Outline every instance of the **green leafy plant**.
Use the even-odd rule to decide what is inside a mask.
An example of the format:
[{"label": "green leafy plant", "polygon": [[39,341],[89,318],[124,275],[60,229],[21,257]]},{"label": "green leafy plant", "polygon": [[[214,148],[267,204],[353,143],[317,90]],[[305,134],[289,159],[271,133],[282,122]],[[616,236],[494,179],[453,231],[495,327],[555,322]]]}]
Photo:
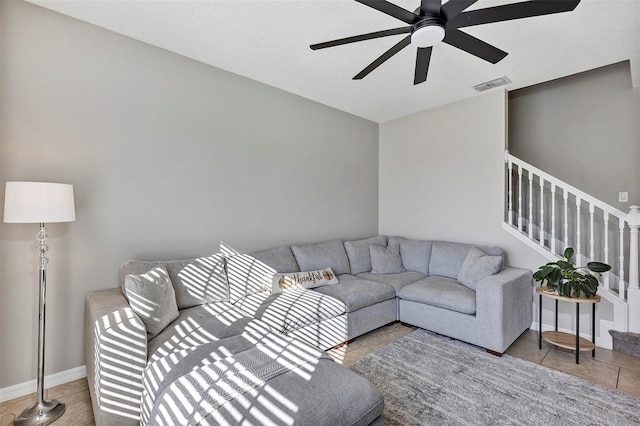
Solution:
[{"label": "green leafy plant", "polygon": [[564,251],[563,259],[543,265],[533,275],[534,280],[541,282],[541,285],[545,285],[557,291],[558,295],[569,297],[580,297],[582,293],[587,298],[596,294],[599,283],[598,279],[591,272],[596,273],[599,277],[602,273],[610,270],[611,266],[607,264],[599,262],[588,262],[586,266],[582,267],[576,267],[571,260],[574,254],[573,248],[569,247]]}]

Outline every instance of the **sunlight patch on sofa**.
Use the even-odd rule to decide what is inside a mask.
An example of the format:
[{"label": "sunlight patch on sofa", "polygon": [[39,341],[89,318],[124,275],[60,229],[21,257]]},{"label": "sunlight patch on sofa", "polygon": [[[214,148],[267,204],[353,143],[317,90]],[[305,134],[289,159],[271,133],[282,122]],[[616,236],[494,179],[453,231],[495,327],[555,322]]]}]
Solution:
[{"label": "sunlight patch on sofa", "polygon": [[[223,410],[234,417],[239,414],[233,406],[239,404],[257,419],[262,419],[264,424],[293,424],[293,417],[286,411],[295,412],[298,408],[292,401],[282,401],[283,396],[274,391],[263,392],[268,380],[302,365],[305,361],[300,360],[297,365],[284,366],[257,348],[252,348],[207,366],[199,367],[181,376],[170,384],[156,397],[155,393],[149,394],[145,388],[142,418],[142,424],[185,424],[195,422],[208,423],[207,419],[211,420],[220,417],[220,423],[225,424]],[[257,400],[261,407],[254,406],[251,400]],[[272,417],[277,419],[277,423],[272,421]]]},{"label": "sunlight patch on sofa", "polygon": [[133,309],[143,316],[147,318],[151,318],[153,314],[160,306],[159,304],[154,302],[149,299],[142,296],[134,292],[126,292],[129,299],[129,302]]},{"label": "sunlight patch on sofa", "polygon": [[239,312],[236,306],[230,303],[226,302],[216,302],[202,305],[199,307],[207,313],[212,316],[219,317],[228,321],[227,325],[230,325],[234,321],[241,318],[246,316]]},{"label": "sunlight patch on sofa", "polygon": [[339,316],[324,320],[314,324],[310,324],[304,327],[295,330],[289,333],[288,336],[299,339],[318,348],[328,349],[340,344],[348,340],[348,314],[344,314]]},{"label": "sunlight patch on sofa", "polygon": [[97,337],[93,346],[94,350],[93,368],[96,373],[96,378],[93,391],[103,410],[107,412],[134,419],[139,418],[140,399],[142,394],[141,377],[146,364],[146,342],[147,338],[144,325],[131,308],[125,308],[97,319],[94,324],[94,332]]},{"label": "sunlight patch on sofa", "polygon": [[248,295],[266,290],[270,290],[273,277],[276,273],[276,270],[262,262],[249,255],[241,253],[221,241],[220,246],[220,251],[226,259],[226,270],[229,287],[229,298],[232,303]]},{"label": "sunlight patch on sofa", "polygon": [[298,290],[290,290],[280,294],[257,316],[279,332],[287,334],[301,327],[344,314],[346,310],[345,304],[335,298],[312,291],[302,289]]},{"label": "sunlight patch on sofa", "polygon": [[183,286],[186,288],[188,293],[202,300],[212,301],[217,300],[225,300],[228,296],[227,283],[224,268],[224,258],[220,255],[215,254],[211,256],[196,259],[181,270],[178,274]]}]

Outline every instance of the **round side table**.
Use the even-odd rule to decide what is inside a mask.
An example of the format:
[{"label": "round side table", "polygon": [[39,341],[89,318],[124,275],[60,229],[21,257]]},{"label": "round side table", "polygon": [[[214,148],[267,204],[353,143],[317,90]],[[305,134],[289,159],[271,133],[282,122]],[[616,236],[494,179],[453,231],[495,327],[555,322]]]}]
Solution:
[{"label": "round side table", "polygon": [[[601,301],[600,295],[595,295],[589,298],[584,297],[572,298],[556,294],[554,290],[545,286],[535,288],[539,296],[539,349],[542,349],[542,339],[553,345],[571,350],[575,350],[575,356],[576,364],[579,364],[579,355],[580,351],[592,351],[592,357],[595,357],[595,305]],[[558,301],[572,302],[576,304],[576,330],[575,335],[558,331]],[[579,337],[579,316],[581,304],[592,304],[592,341]],[[542,332],[542,298],[544,297],[555,299],[555,331],[548,331]]]}]

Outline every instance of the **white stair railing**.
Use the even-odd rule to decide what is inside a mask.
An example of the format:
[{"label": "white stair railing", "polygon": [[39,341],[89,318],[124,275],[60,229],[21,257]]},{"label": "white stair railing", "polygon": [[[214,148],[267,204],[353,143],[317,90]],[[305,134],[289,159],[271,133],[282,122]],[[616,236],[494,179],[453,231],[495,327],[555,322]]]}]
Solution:
[{"label": "white stair railing", "polygon": [[[604,290],[602,295],[614,302],[614,309],[623,309],[624,313],[613,313],[618,316],[617,327],[624,321],[623,331],[640,332],[640,302],[638,232],[640,225],[640,207],[634,206],[626,213],[515,157],[506,150],[505,159],[507,166],[507,207],[505,228],[520,238],[526,238],[530,246],[549,258],[558,257],[569,245],[575,249],[575,265],[582,266],[591,261],[602,261],[611,265],[613,269],[604,275],[602,286]],[[514,209],[514,199],[518,201]]]}]

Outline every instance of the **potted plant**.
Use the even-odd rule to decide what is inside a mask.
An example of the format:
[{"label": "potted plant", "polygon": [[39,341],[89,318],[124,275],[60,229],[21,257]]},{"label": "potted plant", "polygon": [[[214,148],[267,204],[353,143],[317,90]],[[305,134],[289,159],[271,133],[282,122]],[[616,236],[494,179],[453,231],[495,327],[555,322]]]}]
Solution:
[{"label": "potted plant", "polygon": [[596,273],[599,277],[602,273],[610,270],[611,266],[607,264],[593,261],[588,263],[583,267],[577,267],[571,262],[574,252],[573,248],[569,247],[564,252],[563,259],[543,265],[533,275],[534,280],[538,281],[556,291],[558,295],[569,297],[581,297],[581,294],[588,298],[596,294],[599,283],[598,279],[591,272]]}]

